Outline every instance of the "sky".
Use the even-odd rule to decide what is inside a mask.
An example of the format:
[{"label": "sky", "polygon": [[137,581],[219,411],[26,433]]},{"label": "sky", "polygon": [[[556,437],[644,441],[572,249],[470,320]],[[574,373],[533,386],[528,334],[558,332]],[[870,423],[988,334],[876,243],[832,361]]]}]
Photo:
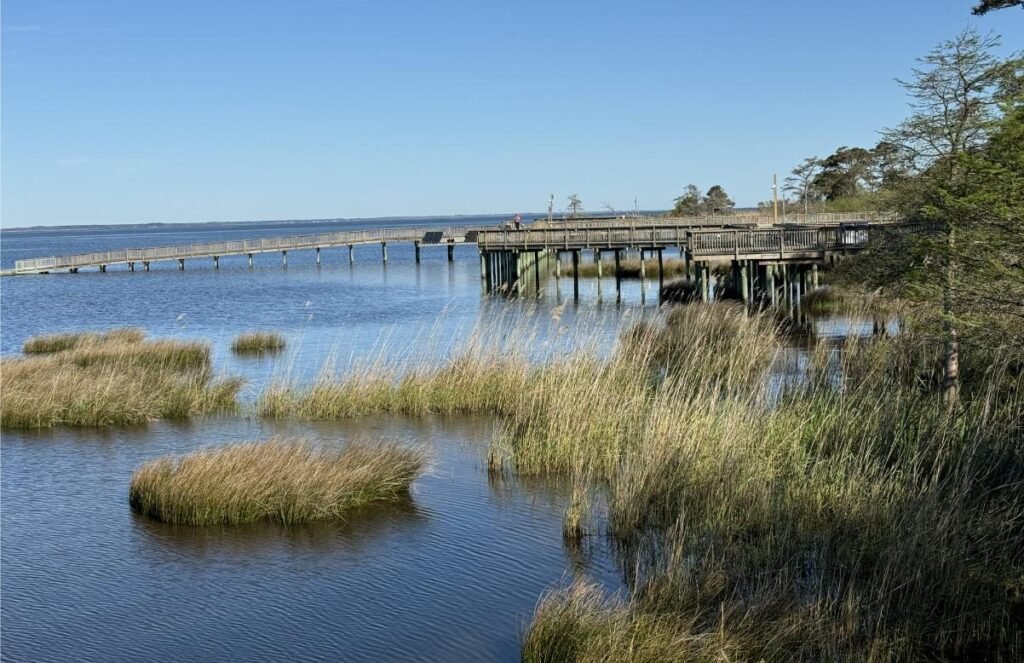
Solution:
[{"label": "sky", "polygon": [[551,193],[558,211],[575,192],[588,209],[666,209],[690,182],[703,189],[720,183],[742,207],[770,198],[772,173],[781,178],[807,155],[823,156],[844,145],[873,146],[880,131],[906,115],[906,97],[894,78],[908,76],[915,58],[969,26],[1003,35],[1003,55],[1024,46],[1024,10],[1010,9],[975,18],[969,12],[975,0],[753,1],[514,1],[173,0],[3,0],[0,22],[0,226],[224,221],[544,211]]}]

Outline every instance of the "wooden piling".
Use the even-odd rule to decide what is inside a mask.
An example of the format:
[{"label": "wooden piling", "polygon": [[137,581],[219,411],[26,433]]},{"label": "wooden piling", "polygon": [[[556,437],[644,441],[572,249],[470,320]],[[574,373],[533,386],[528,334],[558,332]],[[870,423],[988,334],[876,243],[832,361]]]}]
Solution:
[{"label": "wooden piling", "polygon": [[415,263],[420,265],[421,259],[421,244],[418,240],[414,244]]},{"label": "wooden piling", "polygon": [[287,251],[282,251],[282,266],[283,268],[287,268]]},{"label": "wooden piling", "polygon": [[253,255],[254,254],[251,253],[247,254],[248,260],[248,267],[250,270],[253,269],[254,265],[253,259]]},{"label": "wooden piling", "polygon": [[579,300],[579,262],[580,254],[578,250],[573,250],[572,253],[573,275],[574,289],[574,299]]},{"label": "wooden piling", "polygon": [[215,270],[219,270],[219,256],[213,256],[213,265]]},{"label": "wooden piling", "polygon": [[321,251],[320,247],[316,247],[315,249],[316,259],[316,263],[317,267],[321,267]]},{"label": "wooden piling", "polygon": [[381,242],[382,254],[382,261],[385,265],[388,261],[387,250],[387,243],[383,241]]},{"label": "wooden piling", "polygon": [[454,262],[454,243],[449,243],[447,247],[447,258],[449,263]]}]

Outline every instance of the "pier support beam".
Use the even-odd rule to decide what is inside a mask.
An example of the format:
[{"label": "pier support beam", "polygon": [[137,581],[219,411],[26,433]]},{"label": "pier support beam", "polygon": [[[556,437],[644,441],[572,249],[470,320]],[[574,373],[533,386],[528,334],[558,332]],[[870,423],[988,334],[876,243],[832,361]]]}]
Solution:
[{"label": "pier support beam", "polygon": [[282,251],[282,266],[283,268],[287,268],[287,251]]},{"label": "pier support beam", "polygon": [[248,268],[251,270],[254,266],[253,255],[254,254],[251,253],[247,254],[248,262]]},{"label": "pier support beam", "polygon": [[739,266],[740,283],[739,284],[742,295],[742,299],[745,306],[750,306],[749,288],[748,279],[749,279],[748,268],[746,261],[742,261]]},{"label": "pier support beam", "polygon": [[454,262],[454,244],[450,243],[447,247],[447,257],[449,263]]},{"label": "pier support beam", "polygon": [[480,271],[481,279],[484,280],[486,279],[486,260],[485,253],[481,251],[480,256]]},{"label": "pier support beam", "polygon": [[421,243],[418,241],[414,242],[414,247],[415,263],[420,265],[421,259]]},{"label": "pier support beam", "polygon": [[659,290],[664,287],[664,270],[663,249],[657,249],[658,268],[659,284]]},{"label": "pier support beam", "polygon": [[819,286],[819,271],[818,266],[816,263],[812,265],[812,288],[816,290]]},{"label": "pier support beam", "polygon": [[350,265],[354,264],[354,249],[352,244],[348,244],[348,249],[349,261]]},{"label": "pier support beam", "polygon": [[580,252],[577,250],[573,250],[572,253],[573,275],[574,291],[574,299],[579,300],[579,266]]},{"label": "pier support beam", "polygon": [[614,264],[617,295],[621,296],[621,250],[617,249],[614,252]]},{"label": "pier support beam", "polygon": [[382,256],[382,262],[386,264],[388,259],[387,252],[387,243],[385,242],[381,242]]},{"label": "pier support beam", "polygon": [[143,263],[144,271],[148,272],[149,270],[150,272],[150,262],[148,261],[144,261]]},{"label": "pier support beam", "polygon": [[646,271],[645,252],[642,248],[640,251],[640,275],[641,285],[646,279]]},{"label": "pier support beam", "polygon": [[557,250],[555,252],[555,278],[560,280],[561,274],[561,252]]},{"label": "pier support beam", "polygon": [[178,267],[179,271],[184,271],[185,267],[185,262],[184,258],[179,258],[178,261]]},{"label": "pier support beam", "polygon": [[533,257],[533,267],[536,291],[537,295],[539,296],[541,292],[540,260],[540,252],[534,251],[532,255]]},{"label": "pier support beam", "polygon": [[770,264],[766,266],[766,278],[770,301],[770,305],[775,308],[776,305],[776,299],[775,276],[776,266]]},{"label": "pier support beam", "polygon": [[316,264],[318,268],[321,267],[321,251],[320,247],[316,247],[315,249],[316,259]]},{"label": "pier support beam", "polygon": [[485,292],[489,294],[492,292],[493,285],[492,268],[492,254],[487,252],[481,252],[481,265],[482,275],[485,282]]},{"label": "pier support beam", "polygon": [[213,265],[215,270],[219,270],[219,256],[213,256]]}]

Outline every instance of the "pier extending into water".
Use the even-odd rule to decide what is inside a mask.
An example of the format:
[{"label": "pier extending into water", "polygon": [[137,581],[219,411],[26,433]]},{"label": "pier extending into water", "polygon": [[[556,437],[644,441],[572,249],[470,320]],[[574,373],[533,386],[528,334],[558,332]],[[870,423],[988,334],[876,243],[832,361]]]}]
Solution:
[{"label": "pier extending into water", "polygon": [[320,249],[348,246],[348,263],[354,262],[353,246],[379,244],[382,263],[388,260],[388,243],[413,243],[417,264],[424,246],[446,246],[448,260],[453,262],[456,245],[476,244],[480,257],[481,276],[487,292],[523,291],[525,281],[539,290],[549,262],[560,279],[562,256],[570,255],[575,296],[579,293],[579,264],[582,252],[593,252],[601,276],[603,254],[614,253],[617,291],[621,289],[620,261],[626,252],[640,252],[642,280],[646,278],[645,256],[657,257],[659,282],[664,285],[663,253],[673,249],[685,262],[687,275],[695,283],[700,300],[715,298],[714,266],[731,265],[734,284],[739,284],[744,300],[751,301],[760,293],[772,295],[780,288],[817,286],[817,267],[866,248],[872,227],[897,223],[891,216],[872,213],[791,215],[778,225],[773,217],[748,215],[673,218],[667,217],[596,218],[551,221],[541,220],[519,228],[509,225],[387,228],[146,248],[135,248],[19,260],[11,274],[38,274],[94,268],[104,273],[109,265],[126,265],[129,271],[148,271],[152,262],[176,261],[179,270],[184,270],[187,262],[203,261],[219,270],[221,256],[246,255],[251,269],[257,254],[280,253],[282,266],[287,266],[288,251],[315,250],[317,266],[321,265]]}]

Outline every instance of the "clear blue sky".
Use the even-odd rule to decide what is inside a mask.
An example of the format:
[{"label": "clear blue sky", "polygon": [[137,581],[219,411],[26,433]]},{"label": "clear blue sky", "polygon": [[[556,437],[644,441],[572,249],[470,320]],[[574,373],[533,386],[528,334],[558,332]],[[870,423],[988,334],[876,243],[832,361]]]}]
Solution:
[{"label": "clear blue sky", "polygon": [[2,226],[53,224],[315,218],[543,210],[550,192],[560,209],[569,193],[578,193],[589,211],[607,202],[618,208],[666,208],[687,183],[723,185],[742,206],[769,198],[771,174],[783,175],[806,155],[825,155],[841,145],[874,145],[879,130],[905,115],[905,97],[892,78],[907,75],[915,57],[969,25],[1003,34],[1004,52],[1024,46],[1024,11],[1009,9],[980,18],[969,15],[973,0],[776,1],[561,2],[236,0],[155,2],[134,0],[4,0],[2,18]]}]

